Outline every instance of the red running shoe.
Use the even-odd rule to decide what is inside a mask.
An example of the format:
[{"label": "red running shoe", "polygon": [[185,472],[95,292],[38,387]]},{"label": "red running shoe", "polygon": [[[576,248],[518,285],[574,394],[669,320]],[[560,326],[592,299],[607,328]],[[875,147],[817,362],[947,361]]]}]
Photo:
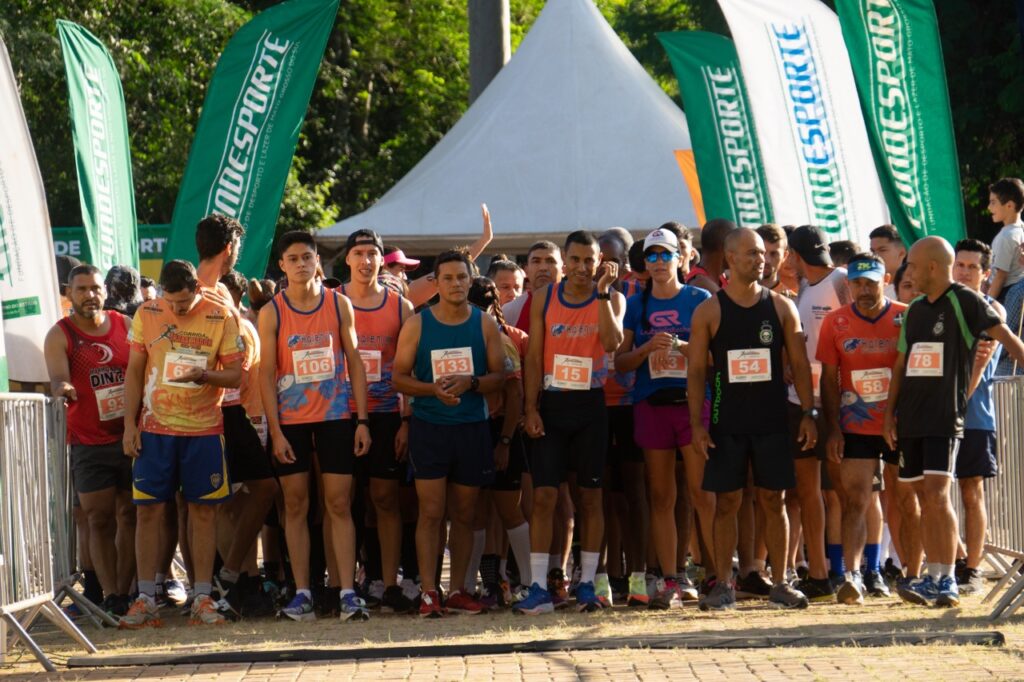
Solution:
[{"label": "red running shoe", "polygon": [[441,602],[439,597],[437,591],[423,591],[421,595],[419,613],[420,618],[441,618],[444,612],[441,606]]},{"label": "red running shoe", "polygon": [[482,613],[486,610],[485,606],[471,595],[461,590],[457,590],[449,595],[446,603],[446,610],[453,613],[459,613],[469,615],[476,615]]}]

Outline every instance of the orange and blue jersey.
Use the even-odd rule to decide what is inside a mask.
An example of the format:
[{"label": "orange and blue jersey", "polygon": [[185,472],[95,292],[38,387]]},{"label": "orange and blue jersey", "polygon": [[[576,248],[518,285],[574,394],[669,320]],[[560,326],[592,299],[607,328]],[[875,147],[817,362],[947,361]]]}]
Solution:
[{"label": "orange and blue jersey", "polygon": [[887,300],[885,308],[877,317],[870,319],[863,316],[852,303],[832,311],[823,320],[819,335],[816,357],[821,364],[838,366],[840,377],[840,425],[843,432],[866,435],[881,435],[892,369],[898,354],[898,340],[907,305]]},{"label": "orange and blue jersey", "polygon": [[[392,384],[393,367],[399,333],[402,326],[402,297],[385,287],[383,301],[376,308],[361,308],[354,305],[354,323],[358,339],[358,349],[364,365],[367,379],[368,411],[372,413],[384,413],[397,412],[400,408],[398,396]],[[349,410],[354,413],[356,408],[350,385]]]},{"label": "orange and blue jersey", "polygon": [[221,406],[224,389],[208,384],[183,383],[172,381],[194,367],[210,370],[242,359],[245,350],[234,315],[228,309],[202,298],[187,315],[177,316],[161,297],[141,304],[132,322],[129,338],[132,350],[146,354],[145,378],[141,422],[141,431],[158,434],[193,436],[221,434],[223,429]]},{"label": "orange and blue jersey", "polygon": [[350,418],[345,361],[340,335],[341,316],[337,292],[321,286],[320,301],[311,311],[300,311],[293,307],[283,290],[270,299],[278,314],[276,383],[279,420],[281,424],[317,423]]},{"label": "orange and blue jersey", "polygon": [[543,316],[544,326],[543,388],[550,391],[585,390],[604,387],[608,376],[608,354],[600,343],[597,293],[595,288],[584,302],[577,304],[568,303],[564,297],[564,282],[547,287]]}]

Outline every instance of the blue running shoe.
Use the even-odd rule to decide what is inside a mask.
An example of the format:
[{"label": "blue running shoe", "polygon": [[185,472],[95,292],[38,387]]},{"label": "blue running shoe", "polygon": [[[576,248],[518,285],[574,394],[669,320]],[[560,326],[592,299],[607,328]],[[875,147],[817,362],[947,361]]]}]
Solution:
[{"label": "blue running shoe", "polygon": [[551,594],[535,582],[531,586],[528,595],[513,606],[513,612],[522,614],[537,615],[544,613],[552,613],[554,610],[554,604]]},{"label": "blue running shoe", "polygon": [[366,602],[357,595],[353,590],[340,597],[340,617],[341,621],[365,621],[369,620],[369,614]]},{"label": "blue running shoe", "polygon": [[578,612],[594,612],[602,609],[603,605],[598,597],[597,597],[593,582],[582,582],[577,585],[575,593],[577,608]]},{"label": "blue running shoe", "polygon": [[310,598],[303,594],[297,594],[289,603],[288,605],[280,610],[279,616],[285,616],[291,619],[299,622],[314,621],[316,618]]},{"label": "blue running shoe", "polygon": [[898,587],[897,591],[900,598],[909,603],[924,606],[933,606],[939,594],[938,589],[931,574],[923,577],[905,582]]},{"label": "blue running shoe", "polygon": [[960,602],[958,585],[956,579],[948,574],[940,578],[937,585],[937,595],[935,602],[935,606],[952,607],[957,607]]}]

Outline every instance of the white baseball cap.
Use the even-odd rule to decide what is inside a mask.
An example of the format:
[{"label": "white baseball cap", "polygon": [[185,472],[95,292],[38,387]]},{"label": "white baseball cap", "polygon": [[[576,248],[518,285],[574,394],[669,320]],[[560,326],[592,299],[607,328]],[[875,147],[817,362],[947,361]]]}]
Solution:
[{"label": "white baseball cap", "polygon": [[678,240],[675,234],[671,231],[658,228],[647,235],[644,241],[644,250],[645,252],[655,246],[660,246],[675,253],[679,253],[679,247]]}]

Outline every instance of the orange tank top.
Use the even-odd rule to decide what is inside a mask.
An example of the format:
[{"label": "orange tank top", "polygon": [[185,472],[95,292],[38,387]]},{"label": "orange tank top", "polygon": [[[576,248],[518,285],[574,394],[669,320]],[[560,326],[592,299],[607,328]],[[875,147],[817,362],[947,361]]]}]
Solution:
[{"label": "orange tank top", "polygon": [[607,355],[598,338],[598,304],[595,288],[585,302],[578,304],[568,303],[564,298],[564,281],[547,289],[544,310],[544,329],[543,384],[544,390],[560,391],[565,390],[586,390],[603,387],[607,378]]},{"label": "orange tank top", "polygon": [[[396,412],[400,409],[398,397],[392,383],[392,373],[398,338],[402,323],[402,297],[385,288],[384,297],[380,305],[374,308],[362,308],[354,306],[354,323],[358,339],[358,346],[367,376],[368,411],[377,413]],[[350,396],[349,410],[354,413],[356,408],[349,386]]]},{"label": "orange tank top", "polygon": [[271,301],[278,313],[276,382],[279,419],[282,424],[314,423],[350,418],[344,355],[340,339],[341,317],[337,293],[321,286],[320,303],[313,309],[305,312],[295,309],[286,296],[286,290],[276,294]]}]

